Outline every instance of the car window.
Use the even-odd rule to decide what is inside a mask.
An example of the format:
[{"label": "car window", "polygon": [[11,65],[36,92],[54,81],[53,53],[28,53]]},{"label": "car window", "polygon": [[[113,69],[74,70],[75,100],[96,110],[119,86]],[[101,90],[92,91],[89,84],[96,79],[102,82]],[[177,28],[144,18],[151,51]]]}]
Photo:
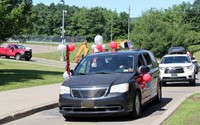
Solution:
[{"label": "car window", "polygon": [[145,65],[143,58],[141,54],[139,54],[138,57],[138,68],[143,65]]},{"label": "car window", "polygon": [[104,73],[121,73],[130,72],[134,72],[134,60],[135,60],[133,55],[107,55],[101,56],[97,55],[99,56],[92,56],[84,57],[83,59],[74,70],[74,74],[78,75],[79,74],[87,74]]},{"label": "car window", "polygon": [[171,56],[169,57],[163,57],[162,61],[161,59],[161,64],[165,64],[174,63],[190,63],[191,62],[189,58],[186,56]]},{"label": "car window", "polygon": [[148,53],[143,53],[144,59],[145,57],[146,62],[150,69],[151,68],[153,67],[151,59]]}]

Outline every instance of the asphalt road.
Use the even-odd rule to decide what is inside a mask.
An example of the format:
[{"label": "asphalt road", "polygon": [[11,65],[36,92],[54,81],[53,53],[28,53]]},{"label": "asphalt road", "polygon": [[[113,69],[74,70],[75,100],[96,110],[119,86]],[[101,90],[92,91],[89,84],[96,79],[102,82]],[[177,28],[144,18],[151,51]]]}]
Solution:
[{"label": "asphalt road", "polygon": [[141,118],[137,119],[129,119],[124,116],[116,117],[111,117],[91,118],[79,118],[73,119],[69,121],[65,121],[65,120],[59,112],[58,108],[53,109],[40,112],[30,116],[8,123],[6,124],[9,125],[38,125],[61,125],[65,124],[70,125],[81,125],[79,124],[86,125],[91,125],[95,124],[102,125],[114,125],[112,124],[119,125],[145,125],[149,124],[150,125],[154,123],[160,117],[168,111],[172,109],[173,106],[185,96],[196,91],[200,91],[200,73],[199,73],[196,78],[197,78],[196,82],[197,82],[196,86],[190,86],[186,83],[170,84],[163,87],[163,100],[161,104],[157,104],[151,103],[146,106],[143,108],[143,112]]}]

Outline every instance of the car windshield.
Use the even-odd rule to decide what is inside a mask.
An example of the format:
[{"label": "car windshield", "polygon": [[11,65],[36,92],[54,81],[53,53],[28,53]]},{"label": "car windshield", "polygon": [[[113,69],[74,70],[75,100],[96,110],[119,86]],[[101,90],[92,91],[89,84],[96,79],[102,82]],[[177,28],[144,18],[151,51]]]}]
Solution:
[{"label": "car windshield", "polygon": [[134,55],[115,55],[109,54],[111,55],[107,55],[99,56],[101,55],[93,56],[88,56],[83,59],[77,66],[74,71],[74,75],[78,75],[95,74],[102,74],[119,73],[130,73],[134,72]]},{"label": "car windshield", "polygon": [[161,64],[165,64],[174,63],[190,63],[191,62],[187,56],[173,56],[169,57],[163,57],[162,61],[161,59]]},{"label": "car windshield", "polygon": [[17,44],[18,48],[25,49],[26,47],[22,45],[18,45]]}]

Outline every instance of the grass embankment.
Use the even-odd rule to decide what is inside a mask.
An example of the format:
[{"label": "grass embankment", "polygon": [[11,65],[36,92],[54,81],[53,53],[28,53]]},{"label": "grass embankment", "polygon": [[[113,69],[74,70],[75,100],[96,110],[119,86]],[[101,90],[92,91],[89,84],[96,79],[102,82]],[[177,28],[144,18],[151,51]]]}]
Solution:
[{"label": "grass embankment", "polygon": [[182,103],[180,107],[178,107],[176,111],[166,120],[161,124],[164,125],[200,125],[200,93],[198,94],[193,95],[187,99]]},{"label": "grass embankment", "polygon": [[[33,57],[36,57],[48,59],[59,61],[61,56],[61,53],[57,51],[49,53],[44,53],[34,54],[33,52]],[[75,46],[75,50],[74,51],[70,53],[70,62],[75,62],[75,58],[74,58],[76,55],[78,51],[78,50],[82,44],[83,43],[76,43]],[[87,43],[87,46],[89,50],[89,54],[93,53],[92,52],[91,46],[95,43]],[[109,47],[109,43],[105,43],[107,47],[108,49]],[[83,53],[82,51],[81,56]],[[65,56],[65,53],[64,54]]]},{"label": "grass embankment", "polygon": [[14,89],[29,87],[41,85],[58,83],[62,83],[64,80],[62,76],[64,71],[64,69],[62,68],[57,68],[46,66],[25,63],[21,61],[20,62],[12,61],[1,60],[0,63],[0,91]]}]

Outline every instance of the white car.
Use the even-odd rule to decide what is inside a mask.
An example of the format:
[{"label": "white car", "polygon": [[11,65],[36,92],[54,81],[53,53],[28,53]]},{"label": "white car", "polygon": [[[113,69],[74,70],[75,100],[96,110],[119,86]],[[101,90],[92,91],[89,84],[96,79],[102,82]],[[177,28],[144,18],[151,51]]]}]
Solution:
[{"label": "white car", "polygon": [[195,85],[196,84],[195,79],[195,66],[192,62],[190,58],[187,54],[170,54],[163,56],[161,60],[159,65],[160,73],[160,77],[163,85],[165,85],[167,81],[168,82],[172,82],[185,81],[189,81],[190,86],[191,85]]}]

